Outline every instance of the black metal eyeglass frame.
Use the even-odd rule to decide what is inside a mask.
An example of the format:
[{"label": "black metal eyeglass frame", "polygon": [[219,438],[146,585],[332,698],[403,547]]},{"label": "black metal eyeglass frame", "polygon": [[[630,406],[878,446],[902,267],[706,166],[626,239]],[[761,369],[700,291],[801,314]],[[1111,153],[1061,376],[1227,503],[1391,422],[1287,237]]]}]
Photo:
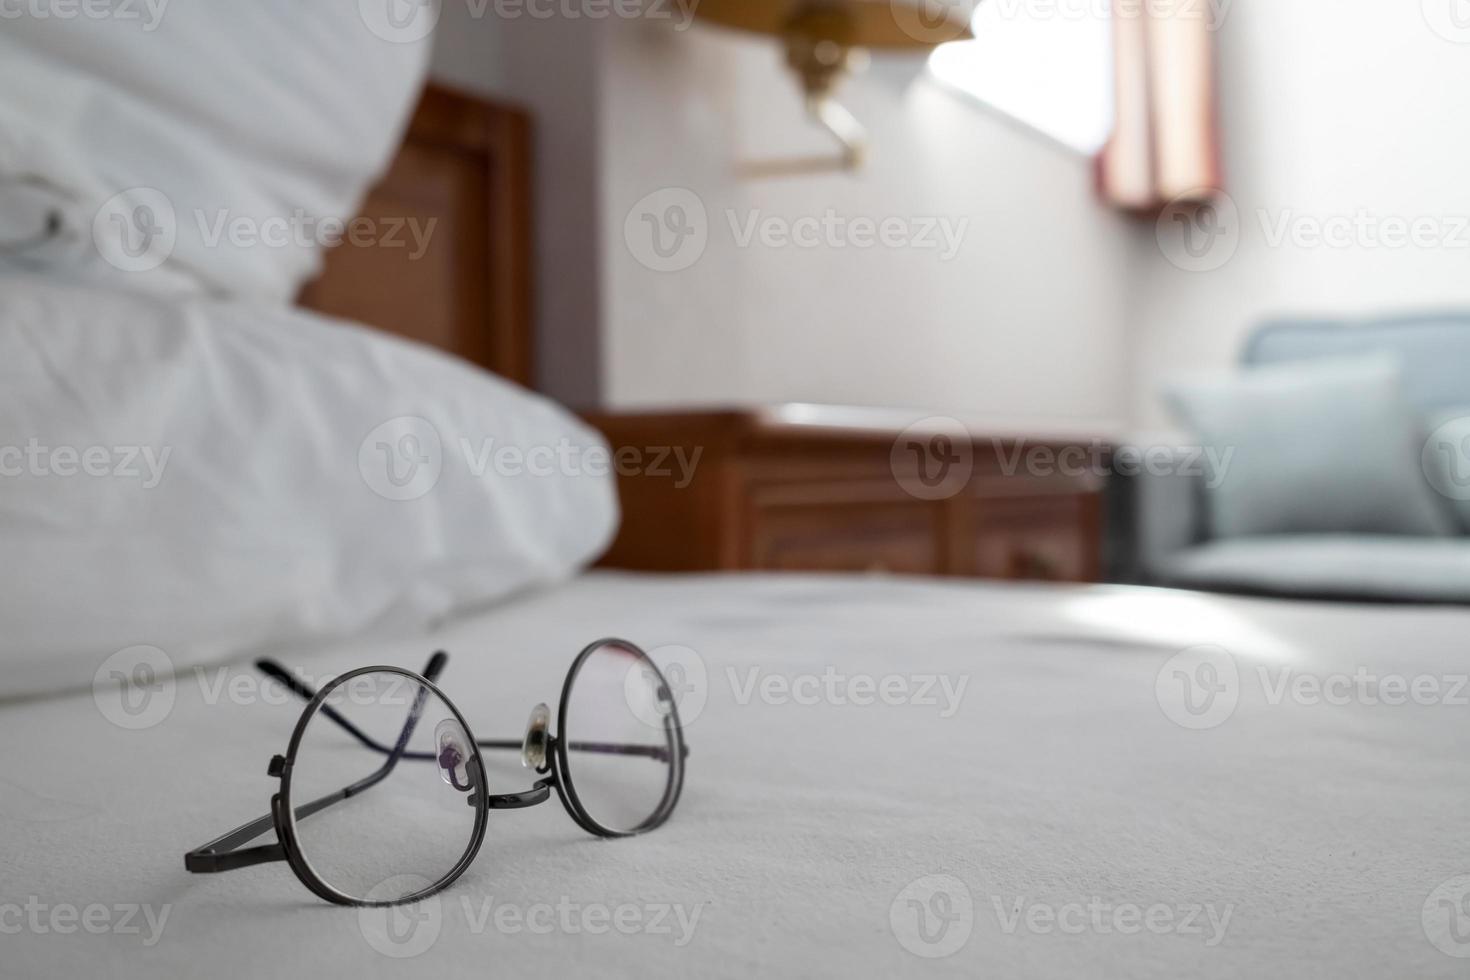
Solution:
[{"label": "black metal eyeglass frame", "polygon": [[[660,670],[642,649],[627,641],[610,637],[585,646],[571,665],[561,690],[556,735],[532,725],[524,740],[477,740],[460,710],[434,683],[449,660],[444,651],[433,653],[422,674],[391,666],[363,667],[338,676],[319,691],[314,691],[273,660],[257,660],[256,667],[309,702],[293,731],[286,754],[272,756],[267,772],[281,782],[271,800],[271,812],[185,854],[186,870],[196,873],[216,873],[274,861],[286,861],[300,881],[317,896],[336,904],[365,907],[403,905],[437,893],[452,884],[473,862],[484,840],[490,810],[529,807],[546,801],[554,789],[577,826],[596,836],[611,838],[637,835],[657,828],[669,819],[682,791],[685,761],[688,755],[672,691]],[[463,761],[472,784],[468,802],[477,809],[471,842],[459,860],[440,880],[413,894],[381,902],[348,896],[320,878],[304,856],[296,834],[295,822],[369,789],[386,778],[400,761],[440,761],[437,753],[405,750],[431,693],[448,707],[467,736],[472,758]],[[569,695],[582,665],[594,653],[611,646],[636,657],[656,678],[666,746],[565,741]],[[568,750],[627,755],[643,755],[669,763],[669,777],[660,801],[650,816],[630,830],[612,829],[597,822],[578,797],[567,757]],[[338,791],[292,807],[292,772],[307,724],[318,713],[330,719],[366,747],[387,757],[380,769]],[[356,677],[371,673],[398,674],[420,685],[403,730],[392,748],[375,740],[325,702],[334,690]],[[508,794],[489,794],[480,749],[520,749],[529,756],[533,748],[539,749],[538,779],[530,789]],[[273,829],[276,843],[244,846]]]}]

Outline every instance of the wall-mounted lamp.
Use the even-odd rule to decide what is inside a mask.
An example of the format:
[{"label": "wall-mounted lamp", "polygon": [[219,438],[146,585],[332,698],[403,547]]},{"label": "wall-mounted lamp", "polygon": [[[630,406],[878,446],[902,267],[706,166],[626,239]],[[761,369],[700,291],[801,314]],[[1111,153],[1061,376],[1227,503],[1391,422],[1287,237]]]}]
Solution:
[{"label": "wall-mounted lamp", "polygon": [[782,38],[789,66],[799,75],[809,116],[835,137],[840,146],[839,155],[750,162],[739,167],[743,176],[762,177],[856,169],[861,165],[867,148],[867,133],[857,119],[834,99],[834,90],[843,77],[866,60],[866,49],[921,51],[945,42],[972,38],[969,23],[974,0],[700,0],[695,9],[696,17],[715,24]]}]

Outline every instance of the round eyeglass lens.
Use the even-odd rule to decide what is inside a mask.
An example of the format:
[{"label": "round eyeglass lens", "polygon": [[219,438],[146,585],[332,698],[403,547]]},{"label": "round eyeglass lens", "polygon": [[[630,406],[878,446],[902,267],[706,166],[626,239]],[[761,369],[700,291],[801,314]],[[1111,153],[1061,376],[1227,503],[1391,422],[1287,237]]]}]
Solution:
[{"label": "round eyeglass lens", "polygon": [[607,641],[583,656],[568,683],[560,723],[560,738],[565,749],[566,769],[562,776],[586,815],[607,831],[629,833],[650,829],[665,820],[675,800],[683,765],[681,736],[671,690],[651,660],[634,646]]},{"label": "round eyeglass lens", "polygon": [[440,884],[473,855],[480,809],[472,801],[482,778],[478,754],[460,718],[443,698],[410,674],[375,670],[340,677],[305,721],[289,776],[290,819],[302,857],[318,878],[330,888],[358,902],[398,903]]}]

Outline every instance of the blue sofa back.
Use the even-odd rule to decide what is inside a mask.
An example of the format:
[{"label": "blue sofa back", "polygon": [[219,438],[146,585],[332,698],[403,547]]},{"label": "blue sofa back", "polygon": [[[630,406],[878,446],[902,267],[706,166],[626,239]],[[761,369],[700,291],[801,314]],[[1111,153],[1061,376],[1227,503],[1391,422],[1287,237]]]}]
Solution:
[{"label": "blue sofa back", "polygon": [[1470,312],[1448,312],[1436,314],[1354,320],[1322,320],[1286,319],[1264,323],[1249,337],[1241,357],[1242,365],[1257,365],[1386,349],[1397,352],[1403,360],[1405,397],[1411,405],[1428,415],[1444,409],[1470,407]]}]

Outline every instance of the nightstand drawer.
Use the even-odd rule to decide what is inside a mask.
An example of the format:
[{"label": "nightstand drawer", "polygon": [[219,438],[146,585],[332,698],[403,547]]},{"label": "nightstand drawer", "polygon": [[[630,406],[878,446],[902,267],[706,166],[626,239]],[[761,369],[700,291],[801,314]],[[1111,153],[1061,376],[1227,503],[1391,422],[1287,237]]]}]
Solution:
[{"label": "nightstand drawer", "polygon": [[[590,417],[616,451],[634,460],[666,459],[671,447],[690,467],[625,468],[618,474],[623,523],[603,565],[658,571],[745,570],[888,572],[904,574],[1092,581],[1100,574],[1101,477],[1043,472],[1040,465],[1071,449],[1090,460],[1100,444],[1059,439],[993,438],[978,429],[947,437],[950,449],[969,439],[969,455],[961,457],[965,479],[940,491],[904,478],[898,447],[913,445],[906,433],[955,419],[914,420],[905,413],[792,404],[764,410],[598,415]],[[1034,467],[1028,461],[1033,449],[1047,452]]]},{"label": "nightstand drawer", "polygon": [[756,501],[751,509],[746,567],[759,570],[803,571],[881,571],[936,575],[942,568],[934,510],[911,502],[777,503]]},{"label": "nightstand drawer", "polygon": [[1088,581],[1095,578],[1095,552],[1089,532],[1092,523],[1090,511],[1095,501],[1089,495],[1057,495],[1022,498],[998,498],[981,501],[973,546],[974,574],[988,578],[1059,581]]}]

